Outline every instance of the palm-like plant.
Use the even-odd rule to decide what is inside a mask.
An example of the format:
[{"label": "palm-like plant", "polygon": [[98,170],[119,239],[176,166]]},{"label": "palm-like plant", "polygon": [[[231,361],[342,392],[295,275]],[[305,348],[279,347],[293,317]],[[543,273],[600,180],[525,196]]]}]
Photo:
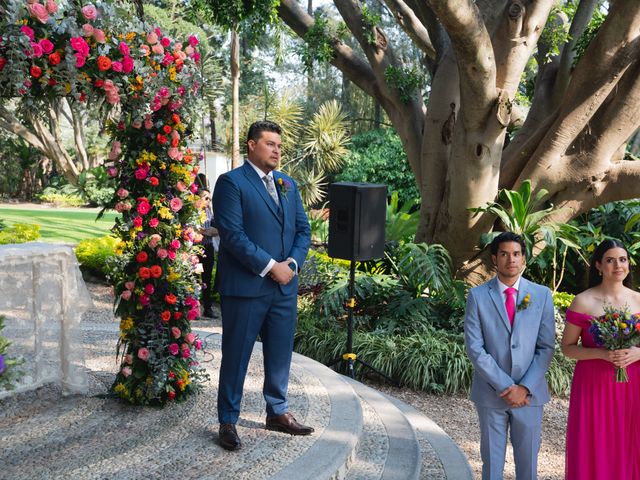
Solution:
[{"label": "palm-like plant", "polygon": [[[496,215],[507,230],[522,236],[526,245],[526,255],[528,267],[534,266],[540,269],[551,267],[553,271],[551,282],[554,290],[560,285],[564,268],[564,263],[568,249],[572,249],[586,262],[581,252],[577,235],[578,229],[572,225],[553,222],[547,218],[555,211],[553,205],[543,208],[548,191],[541,188],[536,194],[532,195],[530,180],[524,180],[518,190],[501,190],[498,196],[499,202],[492,202],[470,210],[475,213],[488,213]],[[481,239],[481,247],[488,245],[500,232],[485,233]],[[545,255],[541,255],[544,251],[551,254],[551,262],[546,261]],[[557,276],[558,261],[560,264],[560,277]]]}]

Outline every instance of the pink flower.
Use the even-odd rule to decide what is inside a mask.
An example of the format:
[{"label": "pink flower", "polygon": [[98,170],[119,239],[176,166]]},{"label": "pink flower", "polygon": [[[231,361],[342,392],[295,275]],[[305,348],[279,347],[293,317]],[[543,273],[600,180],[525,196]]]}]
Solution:
[{"label": "pink flower", "polygon": [[177,90],[180,96],[185,96],[183,95],[187,92],[186,91],[185,87],[181,86],[177,88]]},{"label": "pink flower", "polygon": [[198,317],[199,313],[199,309],[191,309],[187,314],[187,319],[191,321],[192,320],[194,320]]},{"label": "pink flower", "polygon": [[153,249],[157,246],[161,239],[161,236],[158,234],[154,234],[149,237],[149,247]]},{"label": "pink flower", "polygon": [[163,37],[160,42],[163,47],[169,47],[171,40],[167,37]]},{"label": "pink flower", "polygon": [[118,197],[119,197],[122,199],[126,198],[129,194],[129,193],[126,189],[122,188],[119,188],[116,193]]},{"label": "pink flower", "polygon": [[195,49],[191,46],[187,46],[185,49],[185,53],[190,56],[194,54],[195,53]]},{"label": "pink flower", "polygon": [[170,200],[169,205],[171,209],[175,212],[177,212],[182,208],[183,204],[182,200],[177,197],[175,197]]},{"label": "pink flower", "polygon": [[39,58],[43,55],[43,51],[41,46],[39,43],[31,42],[30,45],[31,45],[32,53],[33,57]]},{"label": "pink flower", "polygon": [[132,291],[135,286],[135,282],[133,281],[127,281],[125,284],[125,288]]},{"label": "pink flower", "polygon": [[146,179],[148,172],[148,170],[144,168],[141,167],[137,169],[136,170],[134,174],[134,175],[137,180],[142,180]]},{"label": "pink flower", "polygon": [[171,343],[168,348],[170,353],[171,354],[175,356],[176,355],[179,353],[179,347],[177,343]]},{"label": "pink flower", "polygon": [[194,35],[192,35],[188,37],[188,42],[190,46],[194,47],[199,44],[198,38]]},{"label": "pink flower", "polygon": [[144,347],[143,347],[139,349],[137,353],[138,358],[144,361],[146,361],[149,359],[150,355],[150,353],[148,349]]},{"label": "pink flower", "polygon": [[85,65],[86,61],[86,57],[78,53],[75,54],[76,58],[76,65],[75,63],[76,68],[80,68]]},{"label": "pink flower", "polygon": [[152,46],[152,51],[154,54],[163,55],[164,53],[164,48],[163,46],[159,44],[156,44]]},{"label": "pink flower", "polygon": [[176,252],[172,250],[169,250],[168,253],[168,257],[170,260],[174,260],[176,257]]},{"label": "pink flower", "polygon": [[151,32],[147,35],[146,39],[147,43],[151,45],[153,45],[157,43],[158,41],[158,37],[156,33],[155,32]]},{"label": "pink flower", "polygon": [[127,56],[130,54],[130,50],[128,45],[124,42],[120,42],[118,46],[119,51],[120,51],[123,56]]},{"label": "pink flower", "polygon": [[143,221],[142,217],[138,216],[136,216],[133,220],[133,225],[136,227],[141,227],[143,222]]},{"label": "pink flower", "polygon": [[57,5],[54,0],[47,0],[46,4],[46,8],[49,14],[54,14],[56,13],[58,9]]},{"label": "pink flower", "polygon": [[46,23],[49,18],[49,14],[46,8],[42,4],[38,3],[34,3],[27,6],[31,16],[35,18],[41,23]]},{"label": "pink flower", "polygon": [[114,178],[117,177],[118,173],[118,169],[116,167],[112,166],[111,166],[107,168],[107,173],[110,177]]},{"label": "pink flower", "polygon": [[179,240],[175,239],[171,241],[170,246],[172,249],[176,250],[180,248],[181,244]]},{"label": "pink flower", "polygon": [[123,71],[125,73],[129,73],[133,70],[134,66],[134,62],[131,56],[125,56],[122,61]]},{"label": "pink flower", "polygon": [[197,193],[198,189],[198,186],[194,183],[192,183],[190,187],[191,192],[193,193]]},{"label": "pink flower", "polygon": [[126,354],[124,357],[124,362],[127,364],[131,365],[133,362],[133,358],[131,354]]},{"label": "pink flower", "polygon": [[176,189],[182,192],[186,191],[187,187],[185,183],[181,181],[178,181],[176,184]]},{"label": "pink flower", "polygon": [[171,330],[171,332],[174,338],[176,339],[180,338],[181,334],[181,333],[180,329],[176,327],[172,327]]},{"label": "pink flower", "polygon": [[116,140],[112,144],[111,150],[109,154],[108,159],[112,161],[117,159],[118,157],[121,153],[121,144],[120,142]]},{"label": "pink flower", "polygon": [[34,31],[29,27],[25,25],[20,28],[20,31],[25,35],[32,41],[34,41],[35,40]]},{"label": "pink flower", "polygon": [[90,4],[85,6],[81,9],[81,12],[84,17],[87,21],[92,21],[96,19],[98,15],[98,11],[97,11],[96,7]]},{"label": "pink flower", "polygon": [[104,31],[100,29],[94,29],[93,34],[94,40],[98,43],[105,43],[106,40]]},{"label": "pink flower", "polygon": [[121,294],[121,298],[125,300],[129,300],[130,299],[132,294],[131,290],[124,290]]},{"label": "pink flower", "polygon": [[84,31],[85,36],[90,36],[94,34],[94,30],[95,31],[93,26],[87,23],[82,25],[83,33]]},{"label": "pink flower", "polygon": [[176,160],[181,160],[183,156],[183,155],[178,148],[172,147],[168,149],[168,155],[171,159]]},{"label": "pink flower", "polygon": [[153,121],[152,121],[150,116],[146,116],[144,121],[144,125],[147,130],[149,130],[153,128]]},{"label": "pink flower", "polygon": [[144,294],[142,295],[140,295],[139,300],[141,305],[145,306],[149,305],[150,301],[150,297],[148,295]]},{"label": "pink flower", "polygon": [[115,72],[119,73],[123,71],[123,67],[122,63],[117,61],[113,61],[111,64],[111,69]]},{"label": "pink flower", "polygon": [[182,357],[184,358],[188,358],[192,355],[188,346],[184,346],[187,344],[183,344],[182,348],[181,349]]},{"label": "pink flower", "polygon": [[168,257],[168,251],[165,249],[162,248],[158,249],[156,253],[159,258],[163,260]]},{"label": "pink flower", "polygon": [[194,344],[196,350],[201,350],[202,346],[202,341],[201,339],[197,339]]},{"label": "pink flower", "polygon": [[70,44],[72,48],[84,57],[88,56],[90,50],[89,46],[86,42],[83,37],[72,37],[70,40]]},{"label": "pink flower", "polygon": [[39,44],[44,54],[48,54],[52,52],[54,48],[53,44],[49,39],[45,38],[45,39],[40,40]]},{"label": "pink flower", "polygon": [[124,377],[127,377],[131,375],[132,373],[132,369],[129,367],[123,367],[121,371],[121,372]]},{"label": "pink flower", "polygon": [[158,219],[154,217],[149,221],[149,225],[151,228],[155,228],[159,225],[159,221]]},{"label": "pink flower", "polygon": [[137,208],[137,212],[141,215],[145,215],[150,211],[151,207],[151,206],[148,201],[144,200],[138,204]]},{"label": "pink flower", "polygon": [[114,207],[117,212],[121,213],[125,211],[129,211],[131,208],[131,204],[128,202],[118,202]]},{"label": "pink flower", "polygon": [[155,289],[153,285],[150,283],[146,285],[145,286],[144,290],[146,294],[150,295],[154,293]]},{"label": "pink flower", "polygon": [[185,335],[185,339],[187,343],[192,344],[194,344],[193,343],[195,339],[196,338],[194,333],[193,332],[189,332],[189,333]]}]

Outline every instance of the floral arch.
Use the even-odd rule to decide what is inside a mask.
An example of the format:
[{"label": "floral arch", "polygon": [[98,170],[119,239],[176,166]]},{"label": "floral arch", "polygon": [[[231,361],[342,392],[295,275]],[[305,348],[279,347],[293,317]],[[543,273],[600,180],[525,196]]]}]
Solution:
[{"label": "floral arch", "polygon": [[199,290],[193,244],[197,236],[194,228],[201,223],[203,213],[196,191],[197,159],[186,146],[200,85],[198,39],[193,35],[181,43],[136,19],[128,12],[130,5],[99,2],[80,7],[66,0],[8,0],[0,25],[0,97],[22,97],[34,109],[59,96],[104,108],[110,117],[108,131],[111,137],[108,171],[119,185],[110,206],[123,214],[112,229],[120,241],[111,279],[116,293],[115,313],[121,320],[117,355],[121,363],[112,391],[116,396],[136,404],[160,404],[183,399],[197,388],[205,376],[196,359],[196,352],[201,349],[202,341],[191,331],[190,322],[200,316]]}]

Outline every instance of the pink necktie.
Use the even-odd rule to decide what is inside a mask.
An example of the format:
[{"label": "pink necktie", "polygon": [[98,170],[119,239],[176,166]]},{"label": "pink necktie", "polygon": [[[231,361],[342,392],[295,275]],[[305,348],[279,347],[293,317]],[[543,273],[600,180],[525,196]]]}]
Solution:
[{"label": "pink necktie", "polygon": [[511,326],[513,326],[514,319],[515,315],[515,295],[518,291],[514,288],[509,287],[504,291],[506,295],[505,304],[506,310]]}]

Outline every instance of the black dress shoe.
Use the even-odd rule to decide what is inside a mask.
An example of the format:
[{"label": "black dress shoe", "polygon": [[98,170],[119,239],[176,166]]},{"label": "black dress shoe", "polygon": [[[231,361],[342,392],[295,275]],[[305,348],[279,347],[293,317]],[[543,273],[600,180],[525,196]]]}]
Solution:
[{"label": "black dress shoe", "polygon": [[270,430],[279,431],[295,435],[309,435],[314,432],[314,428],[300,424],[293,416],[291,413],[287,412],[278,416],[267,416],[265,429]]},{"label": "black dress shoe", "polygon": [[219,428],[219,442],[222,447],[227,450],[232,451],[237,450],[241,448],[241,442],[236,430],[235,424],[221,424]]}]

